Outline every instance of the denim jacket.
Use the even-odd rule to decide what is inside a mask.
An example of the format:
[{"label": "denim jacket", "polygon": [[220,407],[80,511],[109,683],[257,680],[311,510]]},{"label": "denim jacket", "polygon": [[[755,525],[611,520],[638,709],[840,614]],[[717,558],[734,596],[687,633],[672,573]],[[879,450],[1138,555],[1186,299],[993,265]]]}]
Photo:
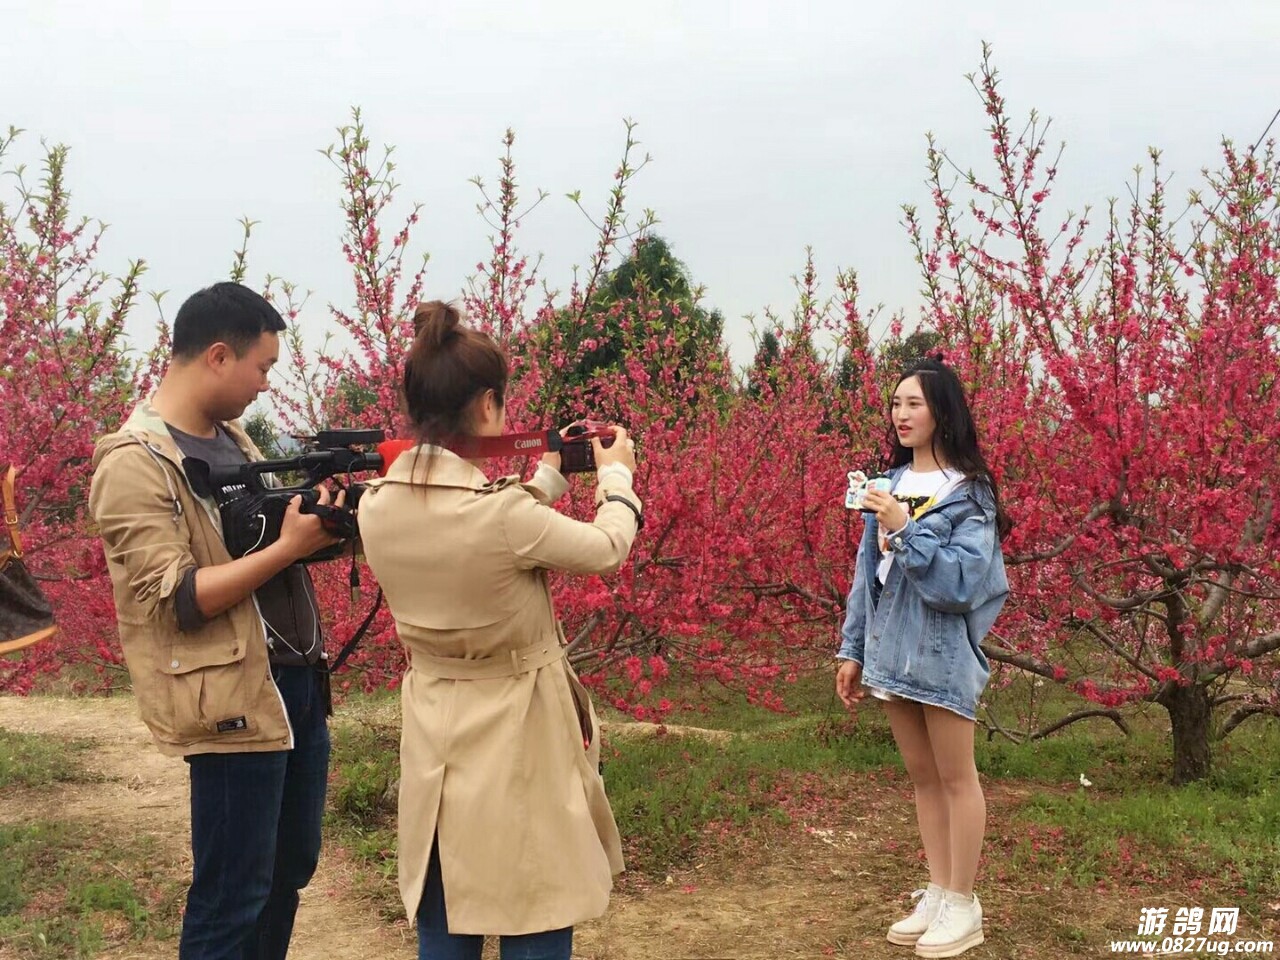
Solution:
[{"label": "denim jacket", "polygon": [[[965,482],[890,539],[895,558],[883,587],[875,577],[880,558],[877,519],[868,513],[857,560],[837,657],[863,664],[862,683],[922,703],[942,707],[975,720],[977,702],[989,678],[989,665],[980,645],[1002,608],[1009,588],[996,528],[996,507],[989,488],[983,483]],[[895,488],[905,467],[889,472]]]}]

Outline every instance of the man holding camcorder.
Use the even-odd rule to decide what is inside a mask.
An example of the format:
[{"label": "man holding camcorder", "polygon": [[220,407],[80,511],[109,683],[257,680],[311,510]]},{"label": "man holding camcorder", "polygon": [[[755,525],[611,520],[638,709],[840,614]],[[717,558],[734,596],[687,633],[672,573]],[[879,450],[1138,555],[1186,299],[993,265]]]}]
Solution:
[{"label": "man holding camcorder", "polygon": [[277,541],[235,560],[227,551],[215,502],[195,494],[181,463],[189,457],[220,467],[262,458],[249,437],[234,422],[267,386],[285,321],[263,297],[236,283],[219,283],[190,296],[174,320],[171,364],[153,398],[140,404],[119,430],[96,444],[90,507],[102,537],[113,586],[123,650],[143,719],[163,753],[184,758],[190,767],[193,870],[179,949],[180,960],[285,958],[301,889],[309,882],[318,860],[329,753],[327,671],[314,589],[301,559],[336,542],[317,516],[300,512],[300,497],[290,504]]}]

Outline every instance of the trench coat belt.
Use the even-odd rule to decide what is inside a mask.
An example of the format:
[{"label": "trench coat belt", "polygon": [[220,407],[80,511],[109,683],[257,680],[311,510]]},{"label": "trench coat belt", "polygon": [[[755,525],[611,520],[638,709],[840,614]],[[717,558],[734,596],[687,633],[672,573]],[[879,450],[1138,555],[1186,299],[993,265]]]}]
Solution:
[{"label": "trench coat belt", "polygon": [[476,680],[515,677],[554,663],[562,659],[566,648],[560,645],[558,637],[553,636],[534,644],[492,656],[472,659],[438,657],[416,651],[410,653],[411,666],[416,671],[435,678],[455,680]]}]

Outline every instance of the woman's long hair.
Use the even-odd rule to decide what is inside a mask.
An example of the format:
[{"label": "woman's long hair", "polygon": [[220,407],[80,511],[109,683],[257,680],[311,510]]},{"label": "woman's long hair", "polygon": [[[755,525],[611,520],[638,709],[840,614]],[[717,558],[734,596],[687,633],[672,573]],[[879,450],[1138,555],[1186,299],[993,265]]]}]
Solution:
[{"label": "woman's long hair", "polygon": [[[919,380],[925,401],[935,423],[931,446],[935,459],[948,468],[961,473],[970,481],[983,482],[989,487],[996,504],[997,530],[1001,540],[1007,537],[1012,527],[1012,521],[1002,507],[996,481],[980,449],[977,432],[962,384],[953,370],[941,361],[933,358],[923,358],[912,363],[904,370],[894,389],[913,376]],[[888,431],[890,468],[911,464],[913,451],[901,443],[893,424],[891,404]]]}]

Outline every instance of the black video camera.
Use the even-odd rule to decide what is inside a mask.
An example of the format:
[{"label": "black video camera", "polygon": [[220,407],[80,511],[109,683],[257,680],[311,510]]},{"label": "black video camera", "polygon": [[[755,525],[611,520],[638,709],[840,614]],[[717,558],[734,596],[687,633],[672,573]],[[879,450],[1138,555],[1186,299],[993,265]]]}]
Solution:
[{"label": "black video camera", "polygon": [[[195,458],[185,458],[182,466],[197,496],[212,496],[219,508],[225,544],[233,560],[262,549],[279,539],[285,514],[293,497],[302,496],[301,512],[319,515],[327,529],[341,540],[304,558],[299,562],[308,563],[333,559],[341,555],[344,541],[352,540],[357,534],[355,511],[363,485],[352,481],[353,474],[376,470],[384,464],[380,452],[353,448],[378,444],[386,438],[382,430],[339,429],[322,431],[308,441],[309,449],[293,457],[252,462],[229,466],[215,466]],[[325,479],[347,476],[345,505],[341,508],[321,505],[315,486]],[[306,476],[298,485],[282,486],[271,474],[300,471]]]}]

